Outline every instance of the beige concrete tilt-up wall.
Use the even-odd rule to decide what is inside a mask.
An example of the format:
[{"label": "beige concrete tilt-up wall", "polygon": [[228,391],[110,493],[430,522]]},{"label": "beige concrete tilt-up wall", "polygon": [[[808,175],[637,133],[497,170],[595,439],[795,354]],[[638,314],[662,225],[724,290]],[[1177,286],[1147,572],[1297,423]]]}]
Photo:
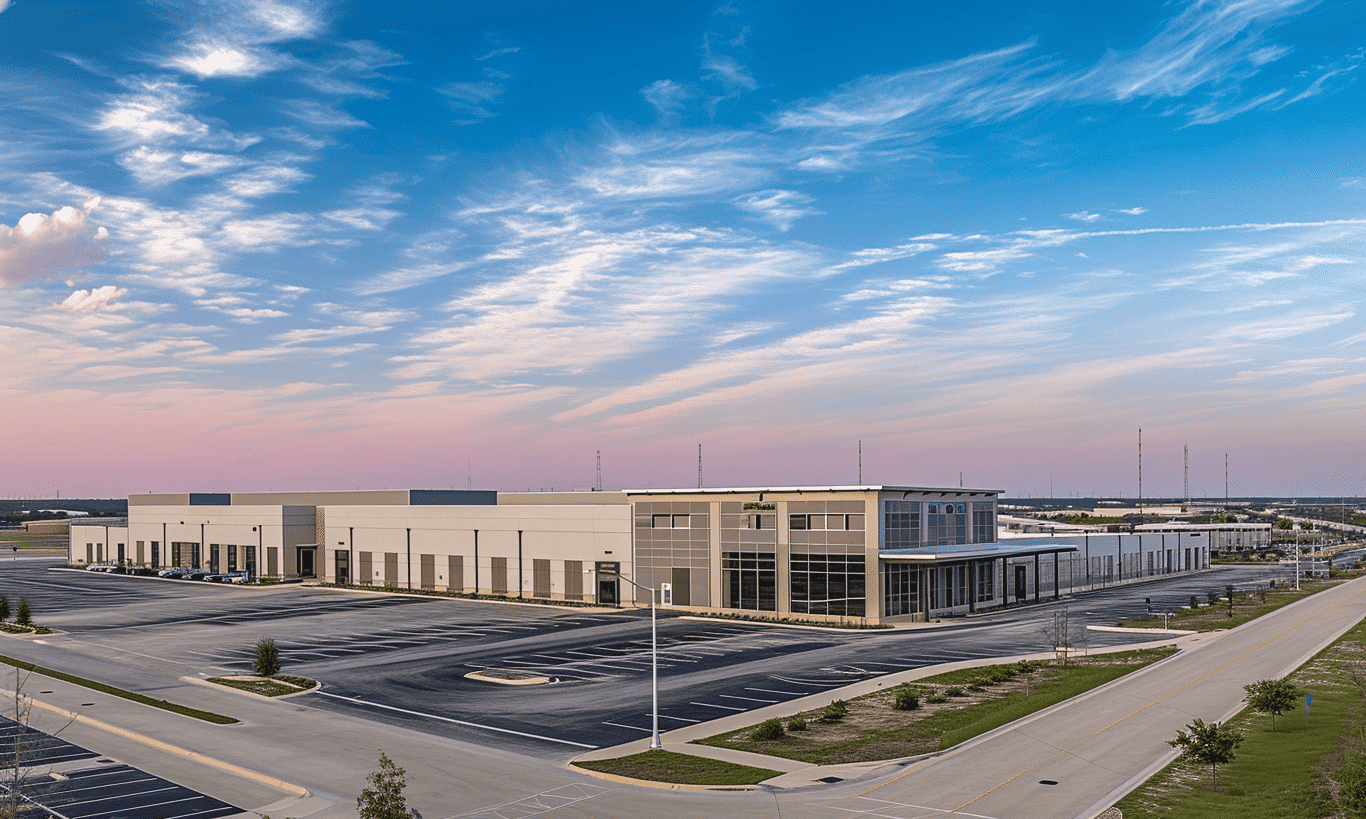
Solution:
[{"label": "beige concrete tilt-up wall", "polygon": [[328,506],[320,509],[324,534],[319,575],[330,582],[539,598],[596,601],[598,562],[618,564],[623,575],[631,576],[630,506],[618,505],[413,506],[409,507]]}]

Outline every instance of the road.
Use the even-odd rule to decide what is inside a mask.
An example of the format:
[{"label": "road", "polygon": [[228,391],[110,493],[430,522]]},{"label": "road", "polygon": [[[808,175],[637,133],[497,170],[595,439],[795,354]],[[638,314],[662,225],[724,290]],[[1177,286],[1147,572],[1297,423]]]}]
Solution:
[{"label": "road", "polygon": [[[508,689],[481,689],[474,707],[422,688],[451,681],[452,675],[417,677],[405,695],[403,670],[446,661],[453,673],[496,657],[504,661],[555,647],[546,663],[561,663],[573,647],[634,643],[649,629],[640,615],[590,615],[582,612],[292,590],[243,590],[52,573],[2,571],[0,592],[27,595],[41,620],[69,631],[43,641],[6,639],[4,652],[242,718],[240,726],[214,726],[46,680],[38,698],[227,763],[307,786],[310,798],[270,806],[269,814],[328,819],[354,816],[354,797],[382,748],[407,769],[411,802],[427,817],[593,816],[608,819],[648,816],[825,819],[857,813],[904,818],[952,813],[993,817],[1076,816],[1169,751],[1163,742],[1194,716],[1218,719],[1239,703],[1243,681],[1280,674],[1366,613],[1366,580],[1333,589],[1218,637],[1199,637],[1184,654],[994,736],[917,766],[818,788],[740,793],[691,793],[636,787],[587,778],[562,766],[579,748],[490,730],[506,726],[488,706]],[[704,663],[677,662],[669,671],[680,686],[668,703],[717,701],[733,687],[705,688],[709,678],[720,684],[736,668],[756,677],[845,664],[882,674],[872,661],[934,658],[936,650],[1022,652],[1049,642],[1041,629],[1063,605],[1080,622],[1113,623],[1120,611],[1141,611],[1145,595],[1164,608],[1230,582],[1252,582],[1247,570],[1235,567],[1214,573],[1104,591],[1069,601],[954,624],[957,628],[890,634],[833,634],[674,618],[664,622],[680,656],[702,647],[721,652]],[[302,640],[293,670],[333,668],[329,687],[376,681],[365,695],[428,708],[443,696],[450,713],[474,715],[486,728],[464,726],[363,706],[324,704],[316,695],[272,702],[179,680],[217,664],[241,661],[218,651],[240,649],[268,630],[283,641]],[[622,734],[591,727],[605,712],[631,719],[648,711],[632,692],[646,687],[647,672],[628,663],[609,680],[587,680],[531,689],[517,719],[550,739],[608,741]],[[64,738],[238,806],[266,809],[260,785],[239,783],[219,770],[77,722]],[[321,640],[351,635],[370,640],[329,645],[353,650],[358,671],[346,678],[351,662],[335,656],[302,659]],[[528,717],[547,703],[573,706],[577,715]]]}]

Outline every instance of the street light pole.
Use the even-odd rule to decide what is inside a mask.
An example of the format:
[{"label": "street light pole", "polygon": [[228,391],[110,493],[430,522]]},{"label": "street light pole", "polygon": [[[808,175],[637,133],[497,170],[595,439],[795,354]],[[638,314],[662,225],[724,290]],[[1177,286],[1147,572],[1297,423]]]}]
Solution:
[{"label": "street light pole", "polygon": [[618,575],[622,579],[639,589],[648,590],[651,595],[652,672],[652,730],[649,748],[655,750],[662,748],[659,729],[658,685],[657,668],[657,607],[656,602],[657,592],[655,588],[643,586],[628,578]]}]

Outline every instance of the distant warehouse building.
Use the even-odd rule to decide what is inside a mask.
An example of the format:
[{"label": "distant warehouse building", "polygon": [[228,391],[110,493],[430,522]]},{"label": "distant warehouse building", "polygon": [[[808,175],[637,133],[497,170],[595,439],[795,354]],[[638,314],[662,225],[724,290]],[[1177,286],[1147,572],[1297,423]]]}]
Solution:
[{"label": "distant warehouse building", "polygon": [[[517,493],[449,490],[155,494],[129,496],[126,527],[71,527],[72,563],[113,562],[157,568],[175,566],[218,572],[247,571],[251,577],[591,602],[601,605],[648,605],[651,594],[631,584],[658,590],[664,606],[704,612],[732,612],[816,621],[898,622],[969,613],[1052,597],[1079,586],[1079,559],[1139,566],[1114,583],[1208,567],[1207,550],[1173,563],[1147,538],[1128,555],[1062,537],[997,541],[997,490],[893,486],[630,490],[614,492]],[[1170,567],[1143,573],[1143,565]]]}]

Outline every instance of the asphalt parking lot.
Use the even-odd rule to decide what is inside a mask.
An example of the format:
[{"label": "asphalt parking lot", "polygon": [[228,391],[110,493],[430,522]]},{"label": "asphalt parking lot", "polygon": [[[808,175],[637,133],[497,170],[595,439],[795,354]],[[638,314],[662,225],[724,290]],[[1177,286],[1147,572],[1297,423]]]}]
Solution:
[{"label": "asphalt parking lot", "polygon": [[[38,621],[68,633],[49,642],[74,650],[65,656],[100,658],[102,679],[136,689],[148,672],[206,676],[250,671],[255,640],[265,635],[277,640],[286,672],[316,678],[325,684],[320,692],[291,699],[291,703],[356,714],[375,721],[478,742],[494,742],[536,755],[559,756],[640,738],[651,730],[649,611],[595,612],[570,608],[357,593],[294,587],[253,588],[59,571],[35,565],[0,566],[0,594],[28,597]],[[1113,625],[1117,618],[1145,612],[1149,596],[1156,610],[1175,608],[1228,584],[1264,583],[1268,569],[1219,568],[1213,572],[1103,590],[1054,603],[954,621],[936,629],[897,632],[809,630],[661,613],[659,621],[660,729],[701,722],[903,670],[949,662],[1043,651],[1053,645],[1054,612],[1068,610],[1073,645],[1084,647],[1139,642],[1150,636],[1085,631],[1085,624]],[[465,678],[466,673],[483,669],[530,671],[552,679],[548,685],[509,687]]]},{"label": "asphalt parking lot", "polygon": [[56,819],[88,819],[113,816],[123,819],[213,819],[245,813],[242,809],[136,768],[98,755],[88,749],[0,716],[0,769],[13,771],[17,765],[22,772],[18,786],[21,802],[44,812]]}]

